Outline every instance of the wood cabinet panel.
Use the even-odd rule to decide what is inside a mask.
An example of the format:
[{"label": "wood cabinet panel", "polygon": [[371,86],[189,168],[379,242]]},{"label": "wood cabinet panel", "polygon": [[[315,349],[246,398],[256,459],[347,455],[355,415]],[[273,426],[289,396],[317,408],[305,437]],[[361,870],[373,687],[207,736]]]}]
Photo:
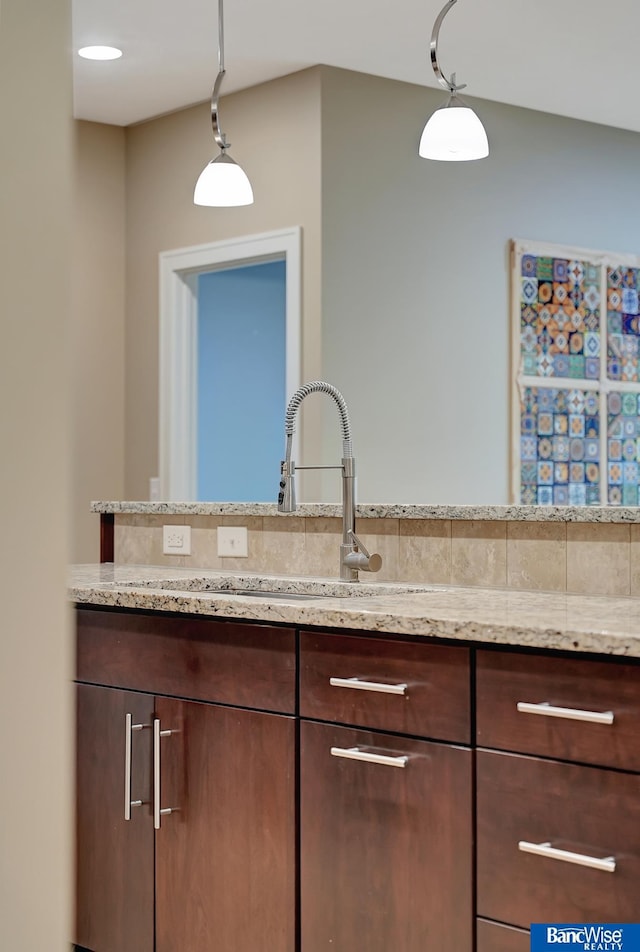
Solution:
[{"label": "wood cabinet panel", "polygon": [[[528,928],[532,922],[632,922],[637,915],[640,874],[640,776],[608,770],[482,750],[477,752],[477,912],[481,916]],[[613,855],[616,862],[615,872],[607,872],[520,851],[519,840],[537,844],[550,843],[552,847],[602,859]]]},{"label": "wood cabinet panel", "polygon": [[153,714],[153,697],[88,685],[77,685],[77,745],[76,778],[78,793],[76,811],[76,905],[74,939],[80,946],[102,952],[154,952],[154,833],[151,812],[151,728],[132,733],[132,798],[147,801],[144,806],[132,809],[130,822],[124,819],[125,715],[131,712],[135,723],[151,725]]},{"label": "wood cabinet panel", "polygon": [[530,952],[530,932],[499,923],[490,922],[482,919],[477,919],[477,952]]},{"label": "wood cabinet panel", "polygon": [[106,611],[78,609],[77,676],[78,680],[158,694],[213,701],[291,714],[295,709],[295,632],[267,625],[222,622],[216,619],[168,616],[157,613]]},{"label": "wood cabinet panel", "polygon": [[[477,743],[482,746],[586,763],[640,771],[640,745],[636,742],[640,731],[640,666],[629,663],[612,663],[509,652],[497,652],[478,650],[477,655]],[[578,711],[613,712],[613,724],[606,725],[565,718],[518,712],[517,702],[545,703]]]},{"label": "wood cabinet panel", "polygon": [[[353,952],[359,948],[372,952],[422,952],[426,949],[449,949],[464,952],[472,950],[472,825],[471,752],[465,749],[360,730],[302,721],[301,726],[301,915],[303,952]],[[404,768],[332,757],[331,748],[356,748],[380,754],[410,758]]]},{"label": "wood cabinet panel", "polygon": [[[334,635],[323,632],[302,632],[300,643],[300,713],[304,717],[462,743],[470,743],[470,693],[469,652],[467,648],[426,645],[393,640]],[[347,680],[354,678],[375,683],[407,685],[405,694],[388,694],[330,685],[331,677]]]},{"label": "wood cabinet panel", "polygon": [[161,817],[161,828],[156,835],[156,952],[236,950],[240,952],[295,952],[295,723],[292,718],[158,697],[156,707],[162,729],[176,731],[161,740],[162,807],[178,807],[177,812]]}]

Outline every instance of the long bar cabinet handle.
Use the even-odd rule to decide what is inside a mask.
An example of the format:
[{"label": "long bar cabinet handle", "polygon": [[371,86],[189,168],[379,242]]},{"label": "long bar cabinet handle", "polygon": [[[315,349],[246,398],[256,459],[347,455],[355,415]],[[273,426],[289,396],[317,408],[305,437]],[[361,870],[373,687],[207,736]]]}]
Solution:
[{"label": "long bar cabinet handle", "polygon": [[141,800],[131,800],[131,793],[132,771],[132,733],[143,729],[145,725],[141,724],[133,724],[133,716],[130,712],[125,714],[125,753],[124,782],[125,786],[124,795],[124,817],[126,821],[131,821],[131,808],[141,806],[144,802]]},{"label": "long bar cabinet handle", "polygon": [[366,691],[399,695],[406,695],[408,685],[406,683],[394,684],[389,684],[369,681],[360,679],[355,677],[349,678],[344,678],[330,677],[330,685],[339,687],[356,689]]},{"label": "long bar cabinet handle", "polygon": [[538,844],[525,841],[519,841],[518,846],[519,850],[536,855],[571,863],[595,869],[601,871],[613,873],[617,867],[615,857],[611,856],[602,859],[583,854],[573,852],[552,847],[550,841]]},{"label": "long bar cabinet handle", "polygon": [[398,756],[383,755],[363,750],[357,747],[351,748],[347,748],[331,747],[330,751],[332,756],[395,767],[405,768],[410,758],[406,755]]},{"label": "long bar cabinet handle", "polygon": [[154,800],[153,804],[154,820],[154,828],[159,831],[161,827],[161,817],[175,812],[176,808],[161,808],[161,738],[170,736],[176,731],[168,730],[161,730],[161,723],[159,718],[154,718],[153,725],[153,758],[154,780]]},{"label": "long bar cabinet handle", "polygon": [[614,720],[614,715],[613,711],[598,712],[555,706],[545,702],[540,703],[518,702],[517,707],[518,712],[534,714],[576,720],[607,725],[613,724]]}]

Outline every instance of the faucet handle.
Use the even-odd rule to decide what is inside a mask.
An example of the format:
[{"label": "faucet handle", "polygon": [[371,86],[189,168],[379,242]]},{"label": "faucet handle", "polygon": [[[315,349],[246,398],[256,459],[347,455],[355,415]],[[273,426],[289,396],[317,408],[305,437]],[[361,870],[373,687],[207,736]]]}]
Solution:
[{"label": "faucet handle", "polygon": [[379,571],[382,565],[382,558],[378,553],[370,554],[364,545],[356,534],[354,530],[350,530],[349,534],[360,551],[346,556],[345,561],[350,566],[361,570],[375,572]]},{"label": "faucet handle", "polygon": [[348,532],[358,548],[367,558],[371,557],[368,551],[353,529]]},{"label": "faucet handle", "polygon": [[295,482],[294,476],[295,470],[295,463],[291,460],[285,460],[281,462],[281,474],[279,486],[278,501],[278,511],[283,512],[292,512],[296,510],[296,505]]}]

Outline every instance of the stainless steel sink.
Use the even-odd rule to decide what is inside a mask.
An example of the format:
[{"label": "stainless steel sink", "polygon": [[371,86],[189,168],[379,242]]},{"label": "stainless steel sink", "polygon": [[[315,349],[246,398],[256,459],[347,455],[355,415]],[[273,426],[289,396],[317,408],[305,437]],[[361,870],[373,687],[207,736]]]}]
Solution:
[{"label": "stainless steel sink", "polygon": [[445,587],[414,584],[349,582],[329,579],[316,579],[293,577],[253,576],[197,576],[185,578],[155,579],[149,578],[127,581],[127,586],[173,592],[238,596],[287,600],[297,600],[407,595],[411,593],[445,591]]},{"label": "stainless steel sink", "polygon": [[216,594],[246,596],[250,597],[276,599],[286,601],[317,599],[329,598],[334,596],[324,594],[308,594],[297,592],[291,592],[275,591],[259,589],[206,589],[205,591]]}]

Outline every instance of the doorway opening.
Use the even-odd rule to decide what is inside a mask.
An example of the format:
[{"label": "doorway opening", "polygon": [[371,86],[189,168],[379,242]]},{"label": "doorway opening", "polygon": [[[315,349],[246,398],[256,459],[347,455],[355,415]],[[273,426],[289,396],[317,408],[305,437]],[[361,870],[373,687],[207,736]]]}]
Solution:
[{"label": "doorway opening", "polygon": [[284,415],[287,397],[300,385],[300,227],[282,231],[162,253],[160,257],[160,416],[159,452],[160,498],[171,501],[272,501],[276,495],[284,437]]},{"label": "doorway opening", "polygon": [[272,501],[276,498],[279,464],[282,454],[284,416],[286,407],[285,379],[286,373],[286,262],[282,259],[274,261],[198,274],[197,381],[197,476],[196,499],[200,501]]}]

